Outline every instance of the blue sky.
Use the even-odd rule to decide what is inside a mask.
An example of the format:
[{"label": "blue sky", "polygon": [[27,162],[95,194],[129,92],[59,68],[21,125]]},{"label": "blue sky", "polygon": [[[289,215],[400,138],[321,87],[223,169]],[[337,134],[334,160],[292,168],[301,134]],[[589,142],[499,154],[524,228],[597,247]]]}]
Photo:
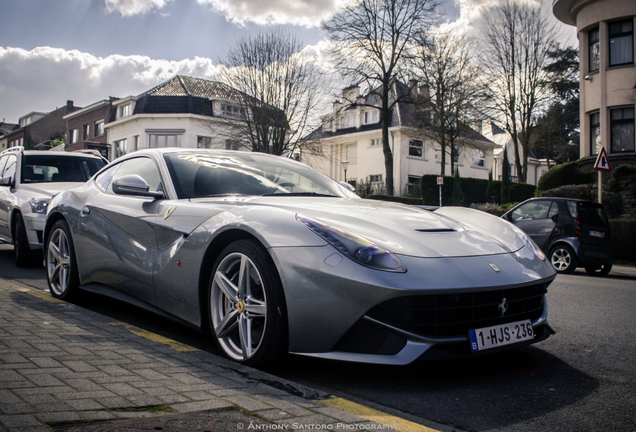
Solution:
[{"label": "blue sky", "polygon": [[[321,19],[328,18],[342,0],[0,0],[3,20],[0,26],[0,120],[17,123],[19,117],[33,111],[49,112],[71,100],[78,106],[85,106],[111,96],[123,97],[138,94],[177,74],[213,79],[221,60],[234,41],[268,26],[283,27],[294,33],[314,55],[324,40],[318,28]],[[481,10],[497,0],[445,0],[441,9],[450,27],[466,28],[479,21]],[[574,29],[563,25],[565,35],[571,42]],[[551,0],[535,0],[551,5]]]}]

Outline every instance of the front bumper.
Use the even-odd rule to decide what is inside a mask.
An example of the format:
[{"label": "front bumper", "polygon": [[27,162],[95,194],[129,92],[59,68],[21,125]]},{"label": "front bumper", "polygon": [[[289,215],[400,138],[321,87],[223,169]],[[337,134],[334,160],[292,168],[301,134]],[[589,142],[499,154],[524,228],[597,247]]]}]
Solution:
[{"label": "front bumper", "polygon": [[27,236],[29,244],[31,250],[43,250],[43,233],[46,219],[46,215],[40,214],[31,213],[23,216]]},{"label": "front bumper", "polygon": [[[342,256],[330,246],[308,248],[274,248],[270,250],[279,270],[285,292],[289,324],[289,350],[293,353],[317,357],[371,363],[394,364],[407,364],[420,357],[432,348],[439,346],[465,346],[469,352],[468,331],[454,334],[428,335],[380,318],[371,312],[377,306],[393,300],[408,297],[424,297],[432,295],[466,295],[539,285],[548,286],[556,275],[550,263],[540,260],[526,247],[514,253],[471,257],[423,258],[399,256],[408,269],[406,273],[391,273],[365,268]],[[539,306],[532,320],[538,336],[533,343],[548,336],[550,331],[544,332],[543,327],[547,325],[547,306],[542,292]],[[481,328],[487,325],[467,323],[470,328]],[[359,348],[367,344],[374,348]],[[495,305],[502,300],[499,296]]]}]

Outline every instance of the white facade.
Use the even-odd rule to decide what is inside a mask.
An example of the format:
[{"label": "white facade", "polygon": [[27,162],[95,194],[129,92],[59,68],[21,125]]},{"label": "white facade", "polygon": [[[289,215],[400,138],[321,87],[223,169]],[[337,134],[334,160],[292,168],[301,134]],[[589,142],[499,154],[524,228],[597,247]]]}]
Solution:
[{"label": "white facade", "polygon": [[[335,102],[333,113],[323,118],[322,129],[309,136],[301,146],[301,161],[338,181],[344,181],[346,168],[346,181],[353,184],[372,183],[377,192],[382,192],[386,181],[386,174],[378,109],[366,105],[357,93],[358,89],[354,88],[343,91],[343,99],[358,102],[347,106],[339,102]],[[389,129],[389,140],[394,159],[393,169],[394,195],[407,195],[411,185],[417,184],[422,175],[441,175],[441,157],[439,144],[417,128],[406,125],[401,116],[407,117],[406,108],[396,107],[392,125]],[[458,169],[461,177],[488,179],[489,172],[493,167],[493,151],[497,146],[484,137],[471,130],[470,138],[463,137],[459,139],[458,154],[455,165]],[[450,156],[446,155],[445,175],[452,175],[450,167]]]}]

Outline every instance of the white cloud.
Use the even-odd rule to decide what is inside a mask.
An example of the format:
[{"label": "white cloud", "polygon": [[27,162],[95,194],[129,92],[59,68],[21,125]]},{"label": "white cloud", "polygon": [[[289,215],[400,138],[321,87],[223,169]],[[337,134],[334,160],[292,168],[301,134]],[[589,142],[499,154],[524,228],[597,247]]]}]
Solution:
[{"label": "white cloud", "polygon": [[105,0],[106,10],[108,13],[117,12],[124,16],[131,16],[146,13],[154,9],[162,9],[170,0]]},{"label": "white cloud", "polygon": [[209,58],[197,58],[178,61],[157,60],[142,56],[130,56],[114,55],[103,58],[75,50],[68,51],[63,49],[47,47],[39,47],[29,51],[18,48],[0,48],[0,100],[2,104],[0,110],[0,119],[5,118],[7,122],[17,122],[19,117],[33,111],[49,112],[65,104],[67,100],[73,100],[76,106],[86,106],[110,96],[122,97],[141,93],[162,82],[178,74],[186,75],[209,79],[214,79],[218,69]]},{"label": "white cloud", "polygon": [[341,2],[340,0],[197,0],[199,4],[210,5],[216,10],[224,14],[229,21],[241,24],[251,22],[259,24],[289,24],[310,27],[318,27],[322,19],[328,18]]}]

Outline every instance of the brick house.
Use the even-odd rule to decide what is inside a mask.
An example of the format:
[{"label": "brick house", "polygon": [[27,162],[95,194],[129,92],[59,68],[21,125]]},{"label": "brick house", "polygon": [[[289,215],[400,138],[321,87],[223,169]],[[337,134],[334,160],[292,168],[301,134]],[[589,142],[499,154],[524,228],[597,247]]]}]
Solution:
[{"label": "brick house", "polygon": [[113,108],[113,104],[118,98],[110,97],[68,114],[63,117],[66,122],[66,142],[65,151],[73,151],[83,149],[91,149],[99,151],[106,158],[111,159],[110,155],[111,147],[108,143],[107,131],[105,125],[108,121],[111,115]]},{"label": "brick house", "polygon": [[64,116],[80,108],[74,106],[73,101],[68,100],[65,106],[64,106],[48,113],[33,112],[19,118],[19,127],[6,135],[8,147],[23,146],[27,149],[34,149],[39,145],[45,146],[54,139],[61,138],[66,131],[66,123]]}]

